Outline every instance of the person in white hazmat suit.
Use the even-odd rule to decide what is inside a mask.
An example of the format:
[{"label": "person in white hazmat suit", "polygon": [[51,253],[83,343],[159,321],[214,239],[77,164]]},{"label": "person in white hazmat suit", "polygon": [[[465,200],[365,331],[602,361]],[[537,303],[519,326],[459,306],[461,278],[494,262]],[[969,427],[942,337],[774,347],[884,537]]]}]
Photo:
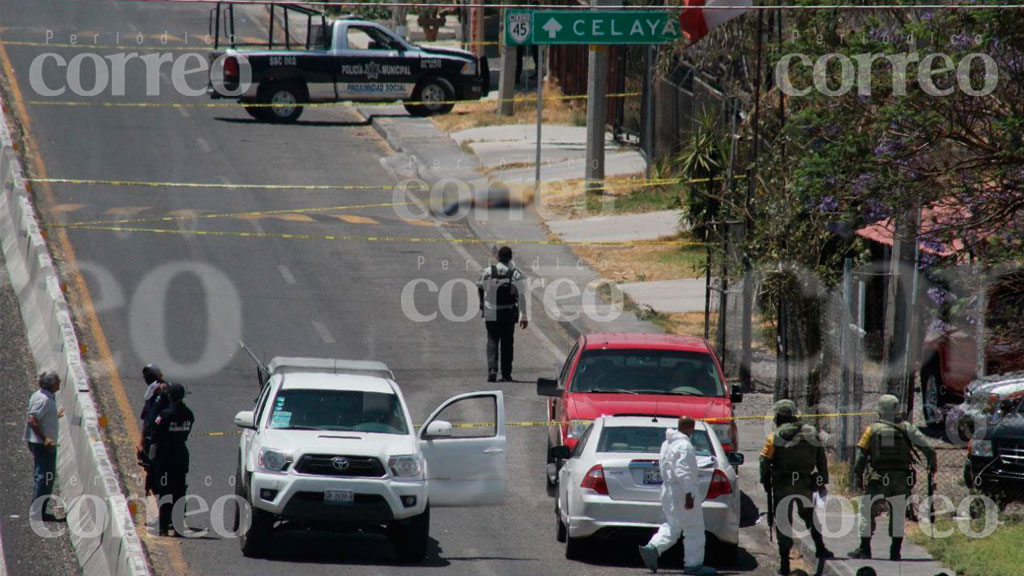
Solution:
[{"label": "person in white hazmat suit", "polygon": [[640,547],[640,554],[646,567],[656,573],[660,555],[670,548],[682,537],[684,541],[684,574],[716,574],[714,569],[703,565],[705,552],[705,530],[702,506],[703,497],[699,492],[698,480],[699,474],[695,450],[690,440],[695,428],[695,422],[691,417],[679,417],[678,429],[666,429],[666,439],[661,448],[659,463],[662,477],[661,501],[666,520],[647,545]]}]

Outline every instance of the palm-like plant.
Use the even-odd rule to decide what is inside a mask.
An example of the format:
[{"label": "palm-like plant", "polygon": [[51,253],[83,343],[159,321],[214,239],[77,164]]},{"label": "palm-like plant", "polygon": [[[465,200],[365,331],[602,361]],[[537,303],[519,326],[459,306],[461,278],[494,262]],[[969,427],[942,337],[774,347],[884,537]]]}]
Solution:
[{"label": "palm-like plant", "polygon": [[688,196],[685,202],[684,225],[688,226],[695,238],[701,241],[709,241],[711,234],[711,225],[719,216],[721,205],[722,176],[726,168],[728,157],[726,147],[718,130],[718,123],[713,113],[703,108],[695,121],[695,128],[682,152],[674,160],[683,179],[691,182],[686,186]]}]

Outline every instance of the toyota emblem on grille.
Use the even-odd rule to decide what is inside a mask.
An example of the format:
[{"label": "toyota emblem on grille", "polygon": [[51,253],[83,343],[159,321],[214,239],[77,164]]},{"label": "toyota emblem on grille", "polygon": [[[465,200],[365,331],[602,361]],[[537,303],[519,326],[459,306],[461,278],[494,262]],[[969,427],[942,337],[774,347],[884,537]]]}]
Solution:
[{"label": "toyota emblem on grille", "polygon": [[348,469],[350,465],[349,460],[343,457],[337,457],[332,459],[331,463],[332,467],[336,470],[343,471]]}]

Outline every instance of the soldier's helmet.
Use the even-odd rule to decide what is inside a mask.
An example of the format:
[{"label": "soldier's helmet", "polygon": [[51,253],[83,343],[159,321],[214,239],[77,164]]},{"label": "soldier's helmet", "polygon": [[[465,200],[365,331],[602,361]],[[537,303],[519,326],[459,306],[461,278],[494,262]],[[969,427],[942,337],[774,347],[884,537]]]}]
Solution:
[{"label": "soldier's helmet", "polygon": [[773,406],[773,413],[777,416],[783,416],[794,417],[797,413],[797,406],[792,400],[784,399],[776,402]]},{"label": "soldier's helmet", "polygon": [[880,397],[877,404],[877,410],[881,418],[888,420],[892,420],[899,414],[900,408],[900,401],[896,396],[887,394]]}]

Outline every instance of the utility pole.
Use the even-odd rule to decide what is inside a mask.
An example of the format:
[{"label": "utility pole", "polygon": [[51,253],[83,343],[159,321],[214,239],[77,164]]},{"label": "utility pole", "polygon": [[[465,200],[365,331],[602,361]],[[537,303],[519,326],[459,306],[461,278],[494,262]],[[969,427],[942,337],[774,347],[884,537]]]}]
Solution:
[{"label": "utility pole", "polygon": [[[587,115],[587,143],[585,161],[585,184],[587,192],[603,190],[603,183],[605,171],[605,153],[604,144],[607,113],[608,46],[600,45],[589,45]],[[622,0],[591,0],[592,7],[596,9],[601,7],[622,5]]]},{"label": "utility pole", "polygon": [[497,116],[512,116],[514,112],[515,78],[516,54],[517,47],[508,45],[505,31],[506,19],[503,9],[501,19],[500,48],[501,52],[500,56],[499,93],[499,103],[497,109]]},{"label": "utility pole", "polygon": [[[752,237],[753,221],[750,214],[750,202],[756,186],[756,172],[760,148],[760,134],[759,130],[761,90],[762,82],[764,11],[758,11],[755,82],[754,91],[754,110],[751,122],[752,132],[751,166],[747,172],[747,188],[744,200],[743,228],[744,240],[743,258],[744,276],[742,291],[742,347],[739,371],[744,390],[751,390],[752,378],[751,372],[752,354],[753,277],[749,253],[749,247]],[[735,122],[736,110],[731,112],[733,124]],[[730,137],[735,143],[735,137],[731,129]]]}]

